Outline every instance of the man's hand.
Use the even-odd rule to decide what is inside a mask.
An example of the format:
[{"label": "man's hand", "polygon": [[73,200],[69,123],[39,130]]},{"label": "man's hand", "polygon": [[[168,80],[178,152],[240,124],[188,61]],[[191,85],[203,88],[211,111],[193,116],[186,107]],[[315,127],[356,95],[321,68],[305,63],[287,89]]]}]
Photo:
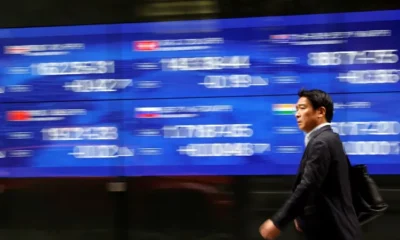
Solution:
[{"label": "man's hand", "polygon": [[300,232],[304,232],[303,231],[300,227],[296,219],[295,218],[294,222],[296,230]]},{"label": "man's hand", "polygon": [[270,219],[269,219],[266,221],[260,226],[259,231],[261,235],[264,239],[270,240],[274,240],[275,239],[279,236],[281,231],[278,229]]}]

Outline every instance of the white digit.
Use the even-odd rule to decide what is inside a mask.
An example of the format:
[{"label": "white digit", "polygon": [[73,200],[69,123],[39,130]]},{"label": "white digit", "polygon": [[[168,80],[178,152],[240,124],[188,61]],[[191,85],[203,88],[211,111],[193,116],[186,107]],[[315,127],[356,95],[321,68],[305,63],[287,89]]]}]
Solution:
[{"label": "white digit", "polygon": [[246,156],[250,156],[254,155],[254,148],[253,144],[247,143],[246,143],[242,145],[244,155]]},{"label": "white digit", "polygon": [[[104,74],[108,72],[108,68],[107,67],[109,64],[107,62],[103,61],[98,61],[100,62],[97,62],[98,69],[98,73],[100,74]],[[112,63],[111,61],[110,64]]]},{"label": "white digit", "polygon": [[342,61],[341,63],[341,53],[339,52],[333,52],[332,54],[331,52],[331,57],[330,64],[333,65],[341,65]]},{"label": "white digit", "polygon": [[212,156],[216,156],[218,157],[224,155],[224,150],[222,145],[220,144],[211,144],[211,150]]},{"label": "white digit", "polygon": [[308,64],[312,66],[318,65],[317,61],[316,60],[317,53],[309,53],[308,56]]}]

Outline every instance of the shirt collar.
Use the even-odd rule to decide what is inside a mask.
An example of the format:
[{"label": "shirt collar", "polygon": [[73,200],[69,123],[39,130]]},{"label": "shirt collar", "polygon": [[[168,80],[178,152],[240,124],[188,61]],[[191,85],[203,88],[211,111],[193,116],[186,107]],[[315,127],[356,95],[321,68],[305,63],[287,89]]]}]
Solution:
[{"label": "shirt collar", "polygon": [[325,123],[321,124],[316,127],[308,133],[306,134],[305,135],[305,145],[306,147],[308,143],[312,134],[313,133],[319,129],[320,129],[325,126],[332,125],[329,123]]}]

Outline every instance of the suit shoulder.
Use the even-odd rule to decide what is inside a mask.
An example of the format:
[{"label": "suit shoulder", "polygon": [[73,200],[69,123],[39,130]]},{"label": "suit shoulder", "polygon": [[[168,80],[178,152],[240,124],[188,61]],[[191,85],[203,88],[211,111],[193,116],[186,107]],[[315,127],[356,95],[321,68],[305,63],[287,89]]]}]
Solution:
[{"label": "suit shoulder", "polygon": [[316,140],[323,142],[327,144],[332,143],[336,143],[341,142],[340,138],[339,138],[338,134],[337,134],[331,130],[327,131],[325,131],[320,134],[316,137]]}]

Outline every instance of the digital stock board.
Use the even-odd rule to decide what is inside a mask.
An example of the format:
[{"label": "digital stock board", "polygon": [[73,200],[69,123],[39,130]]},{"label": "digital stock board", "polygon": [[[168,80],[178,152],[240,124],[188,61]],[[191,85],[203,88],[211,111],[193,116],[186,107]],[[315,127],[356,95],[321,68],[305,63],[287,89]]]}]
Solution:
[{"label": "digital stock board", "polygon": [[396,110],[400,103],[400,66],[399,61],[400,25],[400,11],[384,11],[296,16],[105,25],[10,29],[0,29],[0,78],[0,122],[0,177],[114,176],[201,175],[295,175],[304,147],[304,133],[299,130],[294,116],[298,89],[323,89],[331,94],[335,105],[332,127],[341,137],[345,149],[353,164],[366,163],[371,174],[400,174],[400,112]]}]

